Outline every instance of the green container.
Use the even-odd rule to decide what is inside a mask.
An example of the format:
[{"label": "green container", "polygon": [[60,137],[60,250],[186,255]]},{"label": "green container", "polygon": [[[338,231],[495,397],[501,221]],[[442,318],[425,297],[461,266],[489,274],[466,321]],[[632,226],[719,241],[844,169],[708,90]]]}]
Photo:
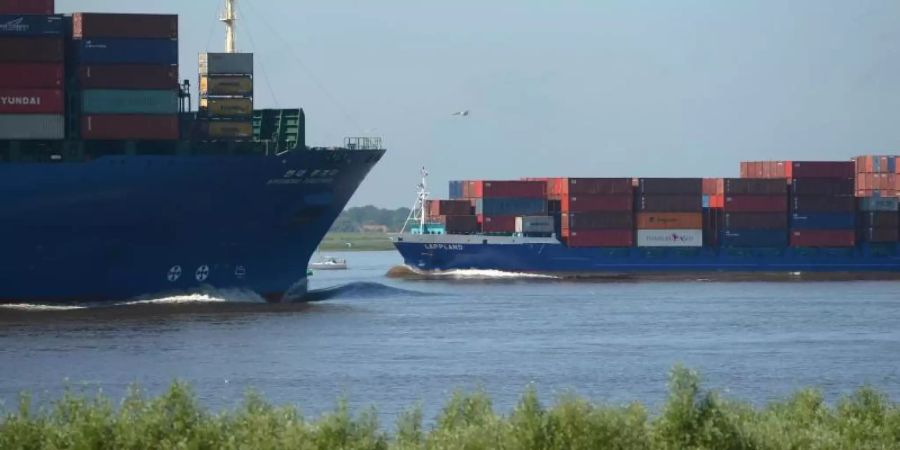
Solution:
[{"label": "green container", "polygon": [[83,90],[82,95],[82,114],[178,114],[178,96],[177,91],[171,90],[117,90],[98,89],[94,90]]}]

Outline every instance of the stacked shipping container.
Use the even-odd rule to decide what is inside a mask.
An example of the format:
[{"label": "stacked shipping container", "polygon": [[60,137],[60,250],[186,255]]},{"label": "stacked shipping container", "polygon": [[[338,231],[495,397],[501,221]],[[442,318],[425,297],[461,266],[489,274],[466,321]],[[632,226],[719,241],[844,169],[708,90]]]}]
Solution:
[{"label": "stacked shipping container", "polygon": [[253,55],[248,53],[201,53],[199,60],[200,110],[206,115],[205,132],[206,137],[217,139],[248,139],[253,137],[252,117],[253,113]]},{"label": "stacked shipping container", "polygon": [[64,65],[64,29],[62,16],[53,15],[53,1],[8,1],[0,3],[0,74],[0,139],[35,139],[58,140],[65,138]]},{"label": "stacked shipping container", "polygon": [[428,200],[426,204],[426,220],[430,223],[438,223],[444,226],[445,231],[450,234],[470,234],[479,232],[477,217],[474,214],[472,202],[468,200]]},{"label": "stacked shipping container", "polygon": [[552,178],[546,180],[549,199],[559,211],[560,219],[560,234],[564,242],[571,247],[631,247],[634,243],[633,218],[634,190],[631,178]]},{"label": "stacked shipping container", "polygon": [[724,199],[722,233],[720,241],[722,247],[786,247],[788,242],[788,189],[787,180],[781,179],[738,178],[723,179]]},{"label": "stacked shipping container", "polygon": [[516,218],[520,216],[538,216],[547,214],[546,187],[545,183],[538,181],[469,181],[464,189],[464,194],[470,199],[474,201],[476,211],[483,233],[514,233],[516,229]]},{"label": "stacked shipping container", "polygon": [[641,178],[638,183],[638,192],[636,208],[637,247],[701,247],[703,243],[703,180],[699,178]]},{"label": "stacked shipping container", "polygon": [[791,230],[790,245],[794,247],[850,247],[855,245],[856,239],[855,224],[856,220],[854,192],[854,174],[855,170],[853,162],[791,162]]},{"label": "stacked shipping container", "polygon": [[179,107],[178,65],[178,16],[172,15],[75,13],[72,18],[73,76],[76,89],[73,98],[76,113],[80,118],[81,138],[89,140],[141,139],[150,140],[173,140],[179,137],[178,115]]},{"label": "stacked shipping container", "polygon": [[860,241],[878,243],[894,243],[900,241],[900,229],[898,229],[898,216],[900,208],[898,194],[898,177],[897,156],[871,155],[855,157],[856,167],[856,181],[855,186],[858,199],[858,231],[857,236]]}]

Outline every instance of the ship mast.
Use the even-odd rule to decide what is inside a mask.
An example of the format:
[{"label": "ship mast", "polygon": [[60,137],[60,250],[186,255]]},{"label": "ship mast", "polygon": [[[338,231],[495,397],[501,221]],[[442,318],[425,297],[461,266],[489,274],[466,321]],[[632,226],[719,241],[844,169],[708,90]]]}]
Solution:
[{"label": "ship mast", "polygon": [[405,233],[409,224],[415,224],[418,228],[418,233],[426,233],[426,221],[427,215],[426,206],[429,195],[427,188],[427,179],[428,173],[424,166],[421,170],[422,178],[417,187],[417,195],[415,204],[413,205],[401,231],[401,234]]},{"label": "ship mast", "polygon": [[236,11],[235,6],[236,0],[225,0],[225,10],[224,14],[220,19],[226,26],[226,53],[237,53],[236,44],[236,23],[237,19],[235,11]]}]

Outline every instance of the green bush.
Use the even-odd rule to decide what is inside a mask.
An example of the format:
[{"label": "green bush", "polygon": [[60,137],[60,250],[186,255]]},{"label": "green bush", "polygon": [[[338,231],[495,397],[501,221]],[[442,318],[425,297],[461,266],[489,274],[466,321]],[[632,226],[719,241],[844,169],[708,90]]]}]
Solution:
[{"label": "green bush", "polygon": [[874,389],[863,388],[829,406],[819,392],[807,390],[760,408],[722,398],[718,393],[702,389],[698,374],[677,366],[671,374],[668,399],[657,415],[651,415],[639,403],[618,407],[603,406],[566,394],[547,407],[541,403],[534,388],[527,389],[511,413],[497,414],[487,393],[454,393],[430,428],[424,427],[421,408],[413,408],[400,416],[391,434],[380,425],[374,408],[353,415],[345,401],[339,401],[334,410],[314,420],[306,420],[293,407],[275,407],[254,394],[248,394],[240,408],[216,414],[202,408],[188,385],[177,382],[159,397],[147,398],[139,389],[132,389],[117,407],[105,396],[88,397],[67,392],[53,404],[35,410],[29,395],[22,395],[17,409],[0,416],[0,449],[373,449],[469,449],[794,449],[900,449],[900,408]]}]

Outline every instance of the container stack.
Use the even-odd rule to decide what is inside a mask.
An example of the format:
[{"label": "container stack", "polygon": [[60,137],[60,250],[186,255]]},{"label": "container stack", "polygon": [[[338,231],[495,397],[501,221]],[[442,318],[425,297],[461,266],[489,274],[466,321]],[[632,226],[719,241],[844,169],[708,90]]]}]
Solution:
[{"label": "container stack", "polygon": [[720,243],[721,247],[787,247],[789,233],[788,226],[788,185],[786,179],[742,178],[729,178],[723,180],[724,202],[724,218]]},{"label": "container stack", "polygon": [[428,200],[426,203],[426,220],[430,223],[438,223],[444,226],[446,233],[451,234],[470,234],[479,232],[477,217],[474,214],[474,210],[471,201],[467,200]]},{"label": "container stack", "polygon": [[179,110],[178,65],[178,15],[75,13],[72,18],[73,68],[75,90],[71,100],[75,107],[73,112],[79,119],[82,140],[174,140],[179,138],[178,114]]},{"label": "container stack", "polygon": [[516,232],[516,218],[526,216],[547,216],[546,183],[538,181],[469,181],[464,188],[464,194],[467,199],[474,200],[476,214],[483,232],[489,234],[511,234]]},{"label": "container stack", "polygon": [[808,162],[793,161],[787,174],[791,177],[791,189],[790,246],[795,247],[853,247],[856,242],[856,200],[854,196],[854,183],[855,165],[852,161],[846,162],[832,162],[828,161]]},{"label": "container stack", "polygon": [[547,180],[548,194],[551,203],[558,206],[560,221],[559,234],[569,247],[630,247],[634,245],[634,217],[633,213],[634,197],[634,190],[631,178],[553,178]]},{"label": "container stack", "polygon": [[636,200],[637,247],[701,247],[703,243],[703,180],[699,178],[641,178],[638,183],[638,196]]},{"label": "container stack", "polygon": [[705,246],[718,247],[719,245],[724,223],[724,182],[722,178],[703,178],[703,196],[702,200],[703,210],[703,242]]},{"label": "container stack", "polygon": [[451,200],[459,200],[463,199],[463,184],[466,182],[459,180],[452,180],[448,182],[449,194],[448,198]]},{"label": "container stack", "polygon": [[200,111],[206,117],[204,133],[207,138],[221,140],[245,140],[253,137],[252,117],[253,113],[253,53],[201,53],[199,58],[200,80]]},{"label": "container stack", "polygon": [[863,242],[878,243],[895,243],[900,241],[900,231],[898,227],[900,208],[898,194],[898,177],[897,156],[866,155],[854,158],[856,165],[856,195],[858,199],[858,239]]},{"label": "container stack", "polygon": [[0,1],[0,139],[60,140],[65,138],[64,65],[64,35],[63,16],[53,15],[53,1]]}]

